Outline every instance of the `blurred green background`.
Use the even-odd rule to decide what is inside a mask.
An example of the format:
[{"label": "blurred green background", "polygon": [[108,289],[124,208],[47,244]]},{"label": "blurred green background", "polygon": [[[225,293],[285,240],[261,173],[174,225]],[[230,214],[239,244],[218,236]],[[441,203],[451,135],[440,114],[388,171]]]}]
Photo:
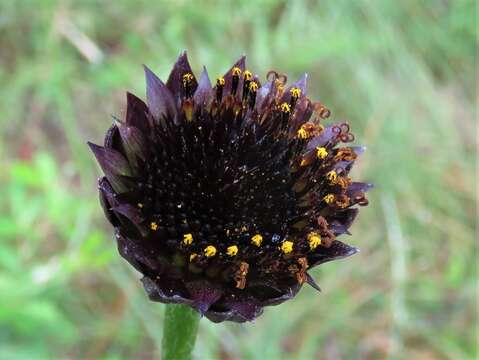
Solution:
[{"label": "blurred green background", "polygon": [[477,127],[476,110],[477,10],[474,0],[294,1],[112,1],[0,0],[0,344],[0,359],[147,359],[160,355],[163,304],[149,303],[134,270],[118,256],[111,230],[99,207],[95,180],[100,172],[85,142],[100,142],[114,115],[123,117],[126,89],[144,98],[143,62],[165,78],[181,49],[187,49],[195,72],[207,65],[212,79],[222,73],[242,54],[247,53],[249,68],[260,75],[273,68],[297,78],[304,70],[310,74],[309,93],[326,104],[333,112],[332,120],[349,120],[358,143],[369,146],[353,175],[377,185],[370,195],[370,207],[363,209],[348,241],[363,251],[349,260],[324,265],[312,272],[323,289],[322,295],[307,287],[292,301],[269,309],[254,323],[245,325],[202,322],[195,353],[197,359],[471,359],[477,357],[477,312],[476,165]]}]

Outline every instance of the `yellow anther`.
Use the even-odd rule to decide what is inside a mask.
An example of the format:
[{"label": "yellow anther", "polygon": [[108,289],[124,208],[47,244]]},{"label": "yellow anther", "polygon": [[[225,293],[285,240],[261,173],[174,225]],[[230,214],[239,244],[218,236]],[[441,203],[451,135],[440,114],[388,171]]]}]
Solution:
[{"label": "yellow anther", "polygon": [[238,67],[233,67],[232,71],[232,75],[235,76],[239,76],[241,73],[241,69]]},{"label": "yellow anther", "polygon": [[190,73],[185,73],[182,78],[184,84],[186,84],[192,81],[193,79],[193,75]]},{"label": "yellow anther", "polygon": [[224,86],[225,84],[225,79],[223,77],[219,77],[217,80],[217,85],[220,86]]},{"label": "yellow anther", "polygon": [[193,237],[191,233],[188,233],[183,235],[183,241],[182,241],[184,245],[190,245],[193,241]]},{"label": "yellow anther", "polygon": [[284,102],[280,105],[281,112],[282,111],[284,113],[290,113],[291,109],[290,105],[288,103]]},{"label": "yellow anther", "polygon": [[286,254],[292,252],[293,248],[293,242],[289,241],[284,241],[281,246],[281,251]]},{"label": "yellow anther", "polygon": [[307,139],[308,137],[308,133],[302,126],[297,132],[297,137],[301,139]]},{"label": "yellow anther", "polygon": [[311,138],[311,137],[319,135],[321,132],[321,125],[319,125],[312,123],[308,122],[303,124],[302,124],[300,128],[297,133],[297,137],[304,139]]},{"label": "yellow anther", "polygon": [[227,255],[231,256],[235,256],[238,252],[238,247],[236,245],[232,245],[227,248]]},{"label": "yellow anther", "polygon": [[350,184],[351,180],[349,177],[340,177],[334,182],[343,188],[344,190]]},{"label": "yellow anther", "polygon": [[151,230],[156,231],[158,228],[158,226],[156,222],[151,222],[150,224],[150,228]]},{"label": "yellow anther", "polygon": [[326,148],[322,147],[316,147],[316,154],[319,159],[324,159],[328,156],[328,152],[327,152]]},{"label": "yellow anther", "polygon": [[144,205],[141,203],[137,203],[137,207],[141,209],[141,207],[142,209]]},{"label": "yellow anther", "polygon": [[346,195],[342,195],[335,199],[336,201],[336,205],[341,208],[345,208],[349,206],[350,204],[350,199]]},{"label": "yellow anther", "polygon": [[301,95],[301,89],[297,88],[298,87],[295,87],[291,88],[290,92],[291,96],[295,98],[299,98]]},{"label": "yellow anther", "polygon": [[204,253],[206,257],[213,257],[216,253],[217,251],[215,247],[211,245],[209,245],[204,249]]},{"label": "yellow anther", "polygon": [[275,85],[279,94],[282,95],[284,91],[284,84],[278,79],[277,78],[274,82]]},{"label": "yellow anther", "polygon": [[330,182],[334,183],[335,182],[337,178],[337,174],[335,170],[331,170],[333,171],[329,171],[326,175],[326,177]]},{"label": "yellow anther", "polygon": [[249,268],[249,264],[245,262],[241,262],[239,268],[236,272],[234,278],[236,282],[236,287],[240,289],[244,289],[246,284],[246,277],[248,273]]},{"label": "yellow anther", "polygon": [[249,90],[253,92],[256,92],[258,89],[258,84],[256,82],[252,81],[253,82],[250,82],[249,86]]},{"label": "yellow anther", "polygon": [[243,74],[245,80],[249,81],[251,80],[253,76],[251,72],[247,70],[245,70]]},{"label": "yellow anther", "polygon": [[329,194],[325,196],[324,195],[323,200],[328,204],[330,204],[334,202],[335,198],[335,197],[333,194]]},{"label": "yellow anther", "polygon": [[311,232],[310,234],[309,232],[307,239],[308,237],[309,246],[311,250],[314,250],[317,246],[321,244],[321,238],[319,234],[315,232]]},{"label": "yellow anther", "polygon": [[334,158],[337,161],[351,161],[356,159],[357,158],[357,154],[350,148],[340,148],[336,154]]},{"label": "yellow anther", "polygon": [[252,243],[257,246],[259,247],[261,244],[263,240],[263,237],[259,234],[254,235],[251,239]]},{"label": "yellow anther", "polygon": [[198,255],[199,254],[193,253],[191,255],[190,253],[189,261],[192,262]]}]

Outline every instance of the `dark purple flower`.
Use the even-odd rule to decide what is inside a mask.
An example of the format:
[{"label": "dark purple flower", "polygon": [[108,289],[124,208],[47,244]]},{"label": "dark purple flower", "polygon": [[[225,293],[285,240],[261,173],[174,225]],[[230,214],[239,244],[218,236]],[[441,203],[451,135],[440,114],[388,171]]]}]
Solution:
[{"label": "dark purple flower", "polygon": [[241,58],[212,86],[205,68],[197,81],[184,54],[179,57],[165,85],[152,71],[145,67],[147,104],[132,94],[127,93],[127,112],[124,121],[116,121],[107,132],[103,146],[89,144],[105,174],[99,181],[100,199],[106,216],[114,228],[120,254],[144,275],[142,282],[151,300],[166,303],[187,303],[214,322],[228,320],[241,322],[254,319],[262,313],[264,306],[278,304],[295,296],[305,282],[320,290],[307,271],[316,265],[352,255],[359,250],[335,239],[339,235],[347,233],[358,212],[356,205],[367,205],[365,193],[372,185],[353,181],[347,176],[358,155],[365,148],[340,145],[354,140],[347,123],[324,126],[319,122],[331,114],[321,103],[310,100],[306,95],[306,75],[287,87],[286,77],[275,72],[268,73],[266,83],[261,85],[257,77],[245,68],[245,57]]}]

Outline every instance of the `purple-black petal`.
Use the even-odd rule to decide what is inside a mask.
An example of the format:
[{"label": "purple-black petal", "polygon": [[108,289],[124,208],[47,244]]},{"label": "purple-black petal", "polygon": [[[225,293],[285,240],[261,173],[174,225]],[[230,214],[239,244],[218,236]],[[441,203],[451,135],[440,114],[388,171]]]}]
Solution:
[{"label": "purple-black petal", "polygon": [[212,94],[212,87],[206,68],[204,67],[202,72],[200,78],[199,82],[193,97],[195,104],[200,105],[204,104],[208,102]]},{"label": "purple-black petal", "polygon": [[100,178],[98,183],[99,191],[99,200],[105,215],[108,221],[115,227],[119,225],[119,220],[116,215],[113,211],[110,201],[114,196],[113,190],[106,177]]},{"label": "purple-black petal", "polygon": [[127,126],[132,126],[140,129],[143,133],[147,134],[149,130],[150,126],[148,119],[149,110],[146,104],[140,99],[131,93],[127,92],[127,108],[126,119],[125,121]]},{"label": "purple-black petal", "polygon": [[[238,67],[241,71],[243,73],[245,69],[246,58],[247,57],[243,55],[240,59],[238,59],[232,67],[227,71],[223,77],[224,77],[225,83],[224,88],[226,92],[226,94],[230,94],[231,93],[232,85],[232,72],[233,68]],[[243,84],[243,78],[241,75],[239,81],[238,90],[235,97],[239,98],[241,96],[241,92],[240,89],[242,88]]]},{"label": "purple-black petal", "polygon": [[164,303],[173,303],[186,304],[191,305],[192,301],[189,297],[186,290],[184,288],[178,281],[176,282],[169,280],[165,277],[164,279],[160,274],[160,277],[155,280],[152,279],[148,276],[143,277],[141,280],[150,300],[159,302]]},{"label": "purple-black petal", "polygon": [[257,317],[263,312],[263,308],[258,301],[251,297],[246,297],[246,296],[236,300],[233,299],[225,301],[225,306],[230,309],[231,313],[231,318],[229,319],[239,322],[252,321]]},{"label": "purple-black petal", "polygon": [[348,257],[353,255],[360,251],[356,248],[337,240],[335,240],[329,248],[323,247],[318,251],[310,255],[308,261],[311,267],[315,266],[331,261]]},{"label": "purple-black petal", "polygon": [[357,182],[353,182],[348,186],[347,191],[348,196],[352,197],[356,194],[363,192],[363,193],[368,191],[369,190],[374,187],[374,185],[370,183]]},{"label": "purple-black petal", "polygon": [[122,154],[124,154],[124,150],[119,132],[119,130],[116,124],[112,124],[108,130],[105,136],[104,141],[104,147],[109,149],[113,149],[121,153]]},{"label": "purple-black petal", "polygon": [[131,169],[129,165],[127,160],[117,151],[112,149],[105,148],[101,146],[88,142],[88,146],[89,145],[105,175],[114,189],[118,192],[122,192],[126,190],[123,182],[121,180],[121,176],[127,176],[131,175]]},{"label": "purple-black petal", "polygon": [[146,141],[142,133],[139,129],[132,126],[128,126],[120,123],[118,126],[120,135],[122,140],[124,150],[130,164],[136,167],[138,164],[138,159],[145,160],[146,156]]},{"label": "purple-black petal", "polygon": [[323,147],[327,145],[328,144],[334,145],[338,142],[337,137],[337,133],[332,129],[334,129],[334,125],[329,125],[331,126],[326,126],[323,131],[319,135],[314,137],[308,142],[307,147],[308,150],[313,150],[317,147]]},{"label": "purple-black petal", "polygon": [[187,289],[190,294],[192,301],[192,306],[198,310],[202,316],[203,316],[214,303],[220,299],[223,294],[223,292],[220,288],[212,286],[208,281],[198,280],[198,281],[187,283],[186,286]]},{"label": "purple-black petal", "polygon": [[160,121],[163,117],[176,121],[177,113],[175,103],[172,95],[170,91],[162,81],[146,66],[144,67],[146,82],[147,103],[151,114],[156,121]]},{"label": "purple-black petal", "polygon": [[274,81],[270,80],[260,87],[258,90],[256,98],[256,105],[255,105],[258,112],[260,112],[263,108],[269,104],[272,99],[273,95],[273,82]]},{"label": "purple-black petal", "polygon": [[301,91],[301,97],[306,96],[307,90],[307,81],[308,75],[306,72],[299,80],[287,87],[281,99],[281,102],[285,102],[289,103],[291,98],[291,94],[290,92],[292,88],[299,88]]},{"label": "purple-black petal", "polygon": [[166,83],[167,88],[169,89],[178,107],[185,94],[183,84],[183,74],[189,73],[193,75],[193,78],[191,82],[191,92],[193,93],[196,89],[198,85],[188,60],[186,50],[180,54],[180,55],[175,63]]},{"label": "purple-black petal", "polygon": [[310,285],[312,287],[319,292],[321,292],[321,289],[312,276],[308,273],[306,273],[306,283]]},{"label": "purple-black petal", "polygon": [[356,207],[351,209],[347,209],[336,213],[331,217],[328,217],[327,220],[330,226],[330,228],[336,236],[338,236],[344,233],[351,234],[347,231],[352,224],[359,211]]}]

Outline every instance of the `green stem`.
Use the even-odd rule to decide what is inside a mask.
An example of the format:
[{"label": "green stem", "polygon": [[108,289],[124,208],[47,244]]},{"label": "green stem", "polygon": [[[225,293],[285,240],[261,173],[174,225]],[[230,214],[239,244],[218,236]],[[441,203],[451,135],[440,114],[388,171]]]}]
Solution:
[{"label": "green stem", "polygon": [[176,304],[167,304],[165,309],[164,328],[162,344],[162,360],[187,360],[191,359],[191,354],[195,344],[200,317],[198,312],[197,312],[188,306]]}]

